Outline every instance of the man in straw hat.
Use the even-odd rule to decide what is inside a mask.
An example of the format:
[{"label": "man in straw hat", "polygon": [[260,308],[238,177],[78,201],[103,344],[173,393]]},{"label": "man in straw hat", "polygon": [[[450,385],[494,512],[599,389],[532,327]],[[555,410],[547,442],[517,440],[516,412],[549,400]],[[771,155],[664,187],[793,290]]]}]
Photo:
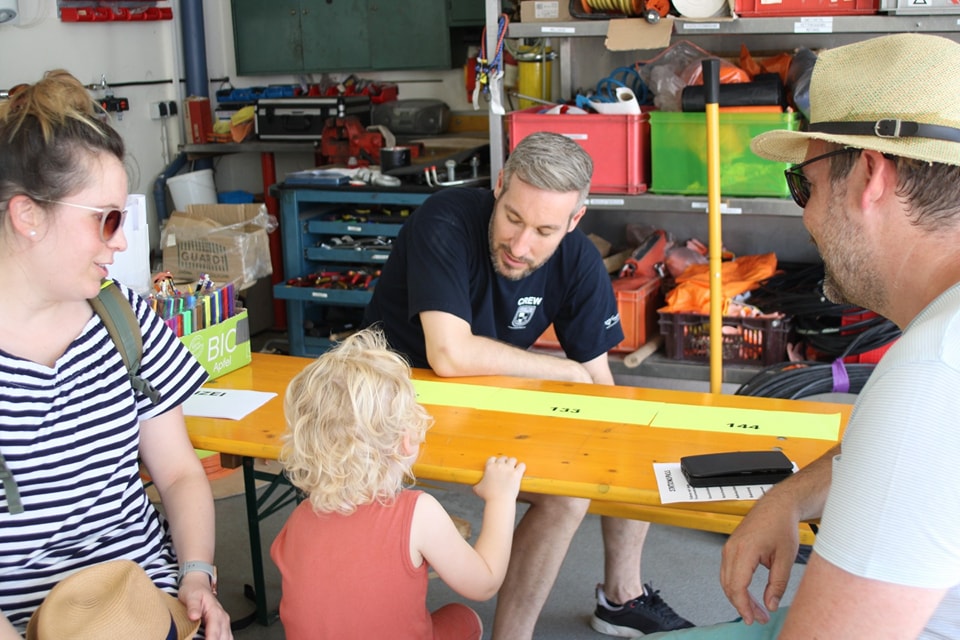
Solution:
[{"label": "man in straw hat", "polygon": [[31,617],[27,627],[26,640],[186,640],[194,637],[201,622],[189,620],[185,606],[174,597],[158,589],[140,566],[130,560],[115,560],[91,566],[68,576],[54,587]]},{"label": "man in straw hat", "polygon": [[[744,622],[676,633],[679,638],[960,638],[960,486],[955,473],[960,444],[960,237],[960,44],[936,36],[900,33],[823,52],[814,66],[810,87],[811,123],[804,132],[774,131],[757,136],[752,147],[757,154],[777,161],[800,162],[785,173],[794,198],[804,209],[804,220],[825,262],[824,291],[830,299],[862,305],[894,321],[904,333],[883,358],[860,395],[840,446],[764,495],[725,545],[721,573],[723,589]],[[822,523],[811,557],[791,607],[779,607],[798,547],[797,523],[818,516]],[[761,604],[746,590],[759,564],[770,570]]]}]

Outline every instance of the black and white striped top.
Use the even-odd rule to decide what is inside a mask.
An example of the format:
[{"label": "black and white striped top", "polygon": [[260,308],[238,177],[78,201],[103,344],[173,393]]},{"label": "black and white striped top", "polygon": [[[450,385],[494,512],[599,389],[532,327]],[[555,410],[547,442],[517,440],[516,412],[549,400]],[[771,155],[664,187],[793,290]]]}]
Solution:
[{"label": "black and white striped top", "polygon": [[167,525],[147,498],[138,470],[139,421],[161,414],[182,403],[206,380],[206,372],[141,297],[122,285],[139,319],[145,348],[140,372],[162,395],[157,405],[131,388],[121,356],[96,313],[52,368],[0,352],[0,450],[17,484],[25,511],[11,516],[4,491],[0,490],[0,610],[21,633],[30,615],[57,581],[81,567],[123,557],[138,562],[161,588],[175,594],[177,566]]}]

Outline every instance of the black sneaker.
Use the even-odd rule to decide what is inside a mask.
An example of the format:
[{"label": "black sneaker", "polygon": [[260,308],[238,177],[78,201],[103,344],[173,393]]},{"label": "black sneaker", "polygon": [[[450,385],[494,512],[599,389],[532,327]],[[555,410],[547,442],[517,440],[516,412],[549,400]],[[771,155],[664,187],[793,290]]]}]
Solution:
[{"label": "black sneaker", "polygon": [[644,594],[635,599],[616,607],[607,602],[601,585],[597,586],[597,606],[590,626],[596,631],[611,636],[629,638],[641,637],[646,634],[695,627],[692,623],[678,615],[659,595],[659,590],[653,590],[651,584],[644,584]]}]

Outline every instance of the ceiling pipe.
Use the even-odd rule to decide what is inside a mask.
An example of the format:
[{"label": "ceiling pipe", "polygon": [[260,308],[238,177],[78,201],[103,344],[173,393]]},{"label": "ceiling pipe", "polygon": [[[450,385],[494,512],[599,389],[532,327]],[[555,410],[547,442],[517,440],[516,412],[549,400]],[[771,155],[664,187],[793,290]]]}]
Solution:
[{"label": "ceiling pipe", "polygon": [[183,53],[187,96],[198,96],[209,97],[209,85],[206,60],[204,18],[202,0],[180,0],[180,11],[183,45]]}]

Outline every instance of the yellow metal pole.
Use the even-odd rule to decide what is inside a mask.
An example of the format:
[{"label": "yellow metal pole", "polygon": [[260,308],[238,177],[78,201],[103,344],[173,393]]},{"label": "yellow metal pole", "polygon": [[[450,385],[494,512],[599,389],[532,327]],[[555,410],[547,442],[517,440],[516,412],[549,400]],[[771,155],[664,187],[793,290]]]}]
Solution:
[{"label": "yellow metal pole", "polygon": [[719,59],[709,59],[702,62],[703,82],[704,82],[707,150],[708,219],[709,229],[710,318],[710,393],[720,393],[722,389],[723,369],[722,315],[723,304],[721,268],[722,247],[721,228],[719,122]]}]

